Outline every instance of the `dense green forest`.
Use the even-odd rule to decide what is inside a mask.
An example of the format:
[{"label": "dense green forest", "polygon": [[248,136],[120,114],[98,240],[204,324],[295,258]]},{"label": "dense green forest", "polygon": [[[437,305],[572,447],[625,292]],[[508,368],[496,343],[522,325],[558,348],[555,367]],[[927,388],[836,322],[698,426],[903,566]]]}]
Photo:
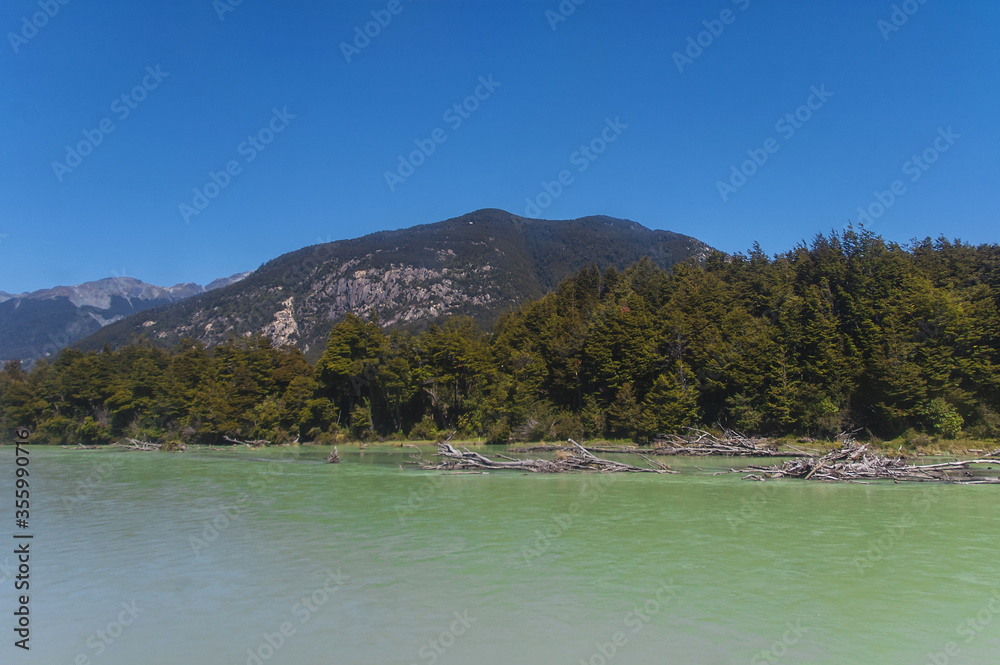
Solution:
[{"label": "dense green forest", "polygon": [[210,349],[186,339],[167,351],[144,339],[119,349],[85,353],[71,348],[25,372],[18,362],[8,362],[0,374],[0,414],[4,431],[27,425],[38,442],[105,442],[124,435],[171,442],[218,443],[225,436],[283,442],[385,437],[429,438],[444,430],[490,441],[623,437],[641,441],[691,425],[719,425],[754,434],[830,436],[847,429],[886,439],[912,430],[951,438],[963,433],[983,438],[1000,436],[1000,247],[927,239],[902,247],[861,229],[819,237],[771,259],[757,247],[745,255],[712,254],[702,265],[690,260],[666,272],[645,259],[623,271],[588,267],[544,297],[502,316],[488,332],[467,318],[454,318],[420,333],[381,329],[374,312],[363,319],[351,315],[333,327],[325,353],[314,367],[296,347],[276,348],[262,335],[235,339]]}]

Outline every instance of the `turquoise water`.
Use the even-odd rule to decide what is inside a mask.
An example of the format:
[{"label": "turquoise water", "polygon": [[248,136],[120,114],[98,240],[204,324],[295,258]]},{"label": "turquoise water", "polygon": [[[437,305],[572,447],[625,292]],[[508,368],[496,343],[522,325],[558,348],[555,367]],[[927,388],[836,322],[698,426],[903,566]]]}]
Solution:
[{"label": "turquoise water", "polygon": [[[219,450],[172,454],[32,448],[31,652],[14,649],[13,546],[0,549],[0,662],[43,664],[337,664],[682,663],[997,663],[1000,656],[1000,516],[996,486],[870,485],[742,481],[739,474],[709,475],[745,462],[721,459],[669,460],[682,474],[545,475],[506,473],[450,475],[413,469],[398,449],[341,450],[342,464],[324,465],[325,449]],[[13,449],[0,447],[0,497],[13,497]],[[0,539],[13,544],[13,501],[0,500]]]}]

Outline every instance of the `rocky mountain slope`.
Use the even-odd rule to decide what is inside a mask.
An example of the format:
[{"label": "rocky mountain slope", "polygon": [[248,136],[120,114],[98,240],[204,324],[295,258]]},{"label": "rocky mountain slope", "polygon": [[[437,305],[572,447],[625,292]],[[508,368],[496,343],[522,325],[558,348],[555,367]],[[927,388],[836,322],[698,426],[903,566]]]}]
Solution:
[{"label": "rocky mountain slope", "polygon": [[404,325],[421,328],[450,315],[467,314],[485,323],[527,299],[538,297],[587,264],[626,266],[647,255],[664,268],[690,257],[704,258],[712,249],[696,239],[667,231],[651,230],[634,222],[602,216],[560,221],[526,219],[500,210],[486,209],[442,222],[312,246],[279,257],[265,264],[241,282],[115,322],[76,345],[84,349],[101,348],[106,342],[116,348],[142,334],[162,345],[171,345],[183,337],[191,337],[212,346],[234,335],[264,332],[278,345],[293,344],[314,358],[321,353],[332,324],[349,312],[365,317],[374,309],[384,326]]},{"label": "rocky mountain slope", "polygon": [[93,333],[104,326],[146,309],[179,301],[238,281],[250,273],[243,273],[213,281],[205,286],[189,283],[168,287],[153,286],[131,277],[108,278],[73,286],[62,286],[21,294],[0,293],[0,361],[18,359],[29,362],[57,353],[60,349]]}]

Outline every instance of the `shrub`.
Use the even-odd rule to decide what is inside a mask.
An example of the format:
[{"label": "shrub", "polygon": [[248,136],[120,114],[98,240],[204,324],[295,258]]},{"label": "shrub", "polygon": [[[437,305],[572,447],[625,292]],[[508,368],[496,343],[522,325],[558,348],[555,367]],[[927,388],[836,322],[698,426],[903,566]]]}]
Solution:
[{"label": "shrub", "polygon": [[93,417],[87,416],[81,424],[76,429],[76,433],[79,441],[85,444],[96,444],[107,443],[110,439],[107,426],[94,420]]},{"label": "shrub", "polygon": [[556,441],[566,441],[567,439],[582,440],[584,435],[584,428],[581,417],[566,413],[560,413],[555,419],[550,428],[549,439]]},{"label": "shrub", "polygon": [[931,426],[935,432],[939,433],[946,439],[954,439],[958,437],[964,424],[964,420],[957,410],[941,396],[932,400],[925,410]]},{"label": "shrub", "polygon": [[75,438],[76,430],[76,426],[72,420],[64,416],[56,414],[40,422],[36,431],[33,437],[34,443],[62,443],[69,442]]},{"label": "shrub", "polygon": [[543,440],[551,435],[551,429],[556,420],[551,405],[543,401],[539,401],[530,406],[524,422],[516,427],[512,428],[513,440],[535,442]]},{"label": "shrub", "polygon": [[737,394],[726,399],[726,403],[730,419],[734,428],[742,432],[752,433],[757,432],[763,421],[763,414],[755,408],[750,398],[742,394]]},{"label": "shrub", "polygon": [[409,436],[410,440],[435,440],[438,435],[438,431],[435,420],[429,415],[425,415],[423,419],[411,428]]},{"label": "shrub", "polygon": [[509,443],[511,439],[511,429],[508,423],[504,421],[497,421],[491,425],[487,433],[486,444],[505,445]]},{"label": "shrub", "polygon": [[913,428],[908,428],[901,436],[902,441],[907,448],[914,449],[920,446],[926,446],[932,443],[931,439],[927,434],[919,432]]},{"label": "shrub", "polygon": [[1000,414],[998,414],[984,404],[980,404],[976,410],[976,424],[969,429],[974,437],[982,439],[1000,438]]},{"label": "shrub", "polygon": [[579,417],[581,421],[585,438],[593,438],[603,436],[606,425],[605,411],[597,402],[596,398],[592,395],[587,395],[584,399],[584,405]]},{"label": "shrub", "polygon": [[334,425],[329,432],[320,431],[314,435],[313,434],[317,429],[310,430],[310,436],[314,445],[337,445],[345,443],[347,439],[346,433],[338,427]]},{"label": "shrub", "polygon": [[367,440],[373,436],[373,428],[370,405],[367,403],[357,405],[352,409],[350,417],[350,425],[353,436],[361,440]]}]

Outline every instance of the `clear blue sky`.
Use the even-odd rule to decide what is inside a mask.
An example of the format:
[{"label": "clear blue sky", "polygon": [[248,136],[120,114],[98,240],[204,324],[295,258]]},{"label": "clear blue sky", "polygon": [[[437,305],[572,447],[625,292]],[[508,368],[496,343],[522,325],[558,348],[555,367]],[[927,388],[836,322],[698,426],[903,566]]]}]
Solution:
[{"label": "clear blue sky", "polygon": [[[553,220],[603,213],[697,237],[727,252],[746,251],[756,239],[772,254],[846,223],[876,201],[873,192],[905,187],[871,227],[894,241],[943,234],[976,243],[996,242],[1000,185],[1000,2],[909,1],[893,26],[893,3],[855,0],[828,2],[741,0],[624,3],[588,0],[557,22],[560,2],[300,1],[245,0],[220,16],[221,0],[40,1],[54,16],[45,16],[38,0],[7,0],[0,11],[0,136],[0,290],[12,293],[124,274],[158,285],[211,281],[306,245],[446,219],[480,208],[498,207],[520,214],[565,169],[563,190],[538,215]],[[178,210],[232,161],[236,173],[197,216]],[[384,173],[399,169],[399,156],[417,149],[415,141],[435,144],[433,153],[391,188]],[[720,194],[720,185],[750,156],[768,157],[744,183]],[[373,20],[392,19],[346,60],[342,45]],[[101,141],[69,171],[66,147],[89,142]],[[680,71],[675,56],[700,35],[704,47]],[[921,167],[907,161],[926,150],[935,163]],[[472,96],[463,117],[450,108]],[[597,139],[594,145],[593,161],[577,151]],[[775,124],[796,111],[805,122]]]}]

